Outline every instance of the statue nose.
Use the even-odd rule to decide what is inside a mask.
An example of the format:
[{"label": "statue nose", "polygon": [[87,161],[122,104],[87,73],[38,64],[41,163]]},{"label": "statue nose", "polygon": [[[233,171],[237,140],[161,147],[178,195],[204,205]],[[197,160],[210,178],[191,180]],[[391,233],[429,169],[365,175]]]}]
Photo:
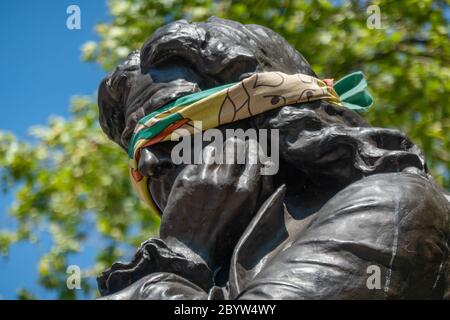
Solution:
[{"label": "statue nose", "polygon": [[165,174],[170,169],[174,167],[173,163],[172,163],[171,159],[156,151],[151,151],[146,148],[140,150],[140,156],[138,164],[138,170],[144,175],[150,177],[156,178]]}]

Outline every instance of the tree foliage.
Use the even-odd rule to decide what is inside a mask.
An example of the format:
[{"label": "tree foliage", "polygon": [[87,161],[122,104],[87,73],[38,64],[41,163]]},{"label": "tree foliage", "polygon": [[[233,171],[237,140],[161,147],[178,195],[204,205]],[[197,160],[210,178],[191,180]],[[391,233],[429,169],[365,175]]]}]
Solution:
[{"label": "tree foliage", "polygon": [[[97,25],[96,30],[100,37],[100,42],[88,42],[83,47],[84,60],[98,63],[108,72],[132,50],[139,49],[144,41],[161,25],[177,19],[201,21],[213,15],[246,23],[254,23],[266,26],[281,34],[305,56],[319,76],[338,78],[354,70],[363,70],[368,78],[370,88],[376,103],[366,115],[372,125],[397,128],[407,133],[426,153],[429,165],[436,179],[446,188],[450,190],[450,108],[449,104],[450,80],[449,2],[425,0],[399,1],[334,1],[312,0],[307,1],[251,0],[242,1],[220,0],[109,0],[111,22]],[[132,247],[156,232],[159,218],[150,215],[132,192],[128,180],[125,154],[102,134],[97,123],[97,108],[91,97],[80,97],[73,100],[70,119],[52,118],[48,125],[33,128],[30,132],[34,142],[20,141],[11,134],[0,133],[0,174],[3,189],[16,189],[16,199],[9,212],[19,223],[16,230],[4,230],[0,232],[0,251],[7,255],[11,244],[20,240],[39,241],[41,230],[48,230],[52,239],[52,248],[39,261],[40,284],[64,298],[76,298],[76,291],[66,290],[66,269],[70,255],[79,252],[85,245],[90,226],[95,226],[101,237],[96,263],[91,268],[84,270],[86,276],[92,277],[123,254],[124,243]],[[381,16],[381,29],[368,28],[367,19],[374,13],[366,9],[371,5],[378,5]],[[92,295],[96,288],[83,281],[85,293]],[[29,293],[21,291],[20,297],[29,297]]]},{"label": "tree foliage", "polygon": [[[0,162],[2,181],[2,186],[7,189],[17,184],[16,200],[10,209],[10,214],[16,218],[19,226],[16,231],[2,232],[0,238],[0,250],[7,255],[10,243],[22,240],[38,241],[43,229],[50,234],[52,241],[51,250],[40,258],[38,269],[41,284],[45,287],[57,291],[59,298],[74,298],[76,291],[67,289],[66,283],[68,259],[70,255],[81,251],[88,236],[87,232],[93,229],[99,233],[99,250],[96,264],[84,272],[84,277],[91,277],[108,267],[123,254],[124,243],[135,247],[149,235],[154,234],[158,224],[158,218],[149,214],[130,189],[126,164],[126,155],[107,139],[97,124],[98,116],[95,103],[88,97],[79,97],[73,100],[70,119],[52,118],[47,126],[34,127],[29,131],[35,141],[31,143],[19,141],[10,134],[1,134],[0,139]],[[89,282],[83,282],[85,291],[91,290]],[[132,225],[139,225],[139,232],[133,232]]]}]

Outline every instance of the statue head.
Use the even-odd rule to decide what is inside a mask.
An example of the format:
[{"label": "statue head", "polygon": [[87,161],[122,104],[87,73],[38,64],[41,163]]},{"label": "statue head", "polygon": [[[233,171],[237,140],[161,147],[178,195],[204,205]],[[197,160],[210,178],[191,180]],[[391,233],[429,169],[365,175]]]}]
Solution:
[{"label": "statue head", "polygon": [[[125,150],[129,147],[131,137],[138,121],[143,117],[181,96],[241,80],[255,73],[269,71],[278,71],[288,74],[300,73],[317,77],[304,57],[275,32],[262,26],[242,24],[213,17],[202,23],[189,23],[183,19],[161,27],[146,41],[141,50],[132,52],[125,61],[101,82],[98,99],[101,127],[108,136]],[[366,175],[376,172],[400,171],[407,167],[415,167],[426,171],[424,158],[420,150],[397,130],[373,128],[356,112],[321,100],[292,105],[288,105],[228,125],[220,126],[220,130],[231,128],[279,129],[280,170],[271,181],[273,189],[282,183],[300,190],[306,187],[313,192],[316,185],[332,194],[344,186]],[[170,158],[172,149],[176,143],[170,141],[150,146],[141,150],[139,169],[142,174],[151,177],[148,187],[157,205],[163,210],[174,181],[184,165],[174,165]]]}]

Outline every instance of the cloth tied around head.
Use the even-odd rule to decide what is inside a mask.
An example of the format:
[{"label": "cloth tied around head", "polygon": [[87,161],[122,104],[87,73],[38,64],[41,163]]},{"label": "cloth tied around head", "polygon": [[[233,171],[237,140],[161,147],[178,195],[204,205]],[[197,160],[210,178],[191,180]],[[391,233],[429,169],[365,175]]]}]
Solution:
[{"label": "cloth tied around head", "polygon": [[152,112],[139,120],[134,131],[128,150],[129,160],[129,171],[132,184],[142,200],[147,204],[152,212],[160,214],[160,211],[155,204],[148,189],[148,177],[141,174],[138,169],[139,158],[141,149],[158,143],[171,140],[171,135],[177,132],[179,128],[185,129],[181,135],[192,134],[200,131],[194,127],[194,122],[201,121],[203,131],[254,116],[261,113],[287,105],[292,105],[322,99],[332,104],[359,111],[365,110],[372,105],[373,99],[367,91],[367,83],[363,73],[359,71],[350,74],[333,84],[333,80],[327,79],[323,80],[304,74],[294,74],[290,75],[279,72],[272,72],[256,73],[238,82],[227,84],[181,97]]}]

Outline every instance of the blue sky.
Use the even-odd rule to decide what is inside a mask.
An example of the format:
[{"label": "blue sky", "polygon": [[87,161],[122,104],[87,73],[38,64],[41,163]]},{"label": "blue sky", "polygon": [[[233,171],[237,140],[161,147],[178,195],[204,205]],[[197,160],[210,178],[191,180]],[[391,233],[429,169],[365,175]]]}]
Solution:
[{"label": "blue sky", "polygon": [[[98,65],[80,61],[82,43],[97,39],[94,29],[96,23],[109,21],[107,6],[105,0],[48,0],[44,1],[2,0],[0,14],[0,38],[2,42],[0,53],[0,64],[2,72],[0,79],[0,130],[11,131],[22,139],[28,139],[27,133],[29,126],[46,123],[50,115],[68,116],[70,98],[74,95],[90,95],[96,92],[98,84],[105,74]],[[9,257],[5,258],[0,257],[0,299],[15,299],[17,287],[25,287],[41,298],[53,298],[52,294],[45,291],[37,285],[37,263],[39,256],[46,252],[50,244],[50,238],[44,235],[43,240],[38,246],[26,243],[20,243],[13,246]],[[0,229],[14,227],[14,221],[6,215],[7,209],[13,200],[13,193],[0,194]],[[72,4],[78,5],[81,10],[81,30],[68,30],[66,26],[67,7]],[[95,252],[94,246],[88,246],[74,259],[80,267],[87,266],[93,261]]]}]

